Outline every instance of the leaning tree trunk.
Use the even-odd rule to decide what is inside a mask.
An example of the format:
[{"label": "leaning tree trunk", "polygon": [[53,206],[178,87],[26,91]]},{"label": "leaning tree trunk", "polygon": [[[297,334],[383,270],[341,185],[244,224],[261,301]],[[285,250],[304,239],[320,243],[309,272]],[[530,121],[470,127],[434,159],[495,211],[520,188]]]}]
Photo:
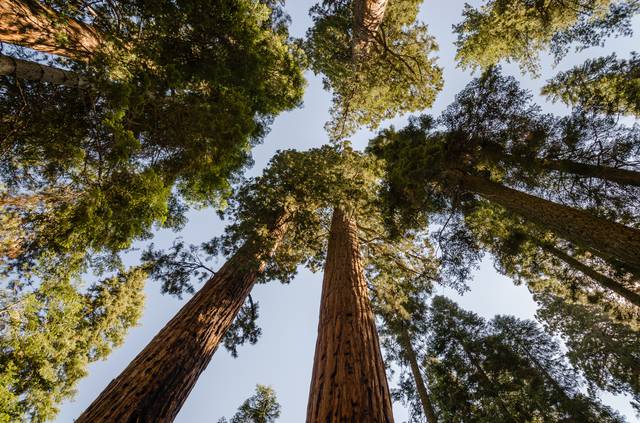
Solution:
[{"label": "leaning tree trunk", "polygon": [[384,18],[388,0],[354,0],[353,44],[353,56],[355,60],[367,54],[369,50],[374,38],[380,27]]},{"label": "leaning tree trunk", "polygon": [[[117,378],[112,381],[100,395],[78,419],[75,423],[107,423],[120,422],[161,423],[173,421],[197,380],[210,361],[219,344],[250,292],[258,276],[263,271],[265,255],[254,243],[247,243],[229,260],[154,338]],[[284,233],[285,224],[280,220],[271,233],[274,249]]]},{"label": "leaning tree trunk", "polygon": [[465,189],[478,194],[490,201],[494,202],[536,224],[555,233],[562,238],[595,252],[611,260],[617,260],[633,269],[640,268],[640,231],[611,221],[594,216],[584,211],[552,202],[502,185],[483,178],[458,172],[454,176]]},{"label": "leaning tree trunk", "polygon": [[356,221],[337,208],[333,215],[323,282],[317,340],[307,413],[307,423],[348,422],[388,423],[393,422],[390,392],[388,387],[373,314],[369,300],[359,248]]},{"label": "leaning tree trunk", "polygon": [[623,185],[640,186],[640,172],[630,170],[576,162],[568,160],[545,160],[537,161],[540,167],[547,170],[551,170],[568,173],[584,177],[602,179],[617,183]]},{"label": "leaning tree trunk", "polygon": [[54,54],[77,60],[87,60],[99,47],[102,40],[98,33],[90,26],[74,19],[63,17],[54,10],[48,7],[38,0],[0,0],[0,42],[19,45],[46,53]]},{"label": "leaning tree trunk", "polygon": [[624,298],[633,304],[640,307],[640,294],[629,289],[617,281],[601,273],[553,245],[541,241],[531,236],[532,241],[541,248],[564,262],[569,266],[579,271],[602,286],[604,288],[612,291]]},{"label": "leaning tree trunk", "polygon": [[0,76],[5,75],[12,75],[17,78],[32,81],[46,82],[76,88],[84,88],[90,85],[89,81],[85,78],[73,72],[29,61],[14,58],[0,54]]},{"label": "leaning tree trunk", "polygon": [[437,423],[437,419],[430,396],[428,392],[426,382],[422,376],[415,351],[412,345],[408,331],[403,327],[402,332],[398,338],[400,344],[403,350],[404,355],[409,363],[424,413],[428,423]]}]

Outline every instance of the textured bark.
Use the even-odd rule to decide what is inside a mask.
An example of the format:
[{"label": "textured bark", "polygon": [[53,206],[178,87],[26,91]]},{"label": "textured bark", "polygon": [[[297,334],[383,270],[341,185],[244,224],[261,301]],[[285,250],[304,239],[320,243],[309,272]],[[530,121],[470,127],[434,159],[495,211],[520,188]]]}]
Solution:
[{"label": "textured bark", "polygon": [[336,208],[332,220],[326,264],[324,272],[319,324],[307,413],[307,423],[346,422],[388,423],[393,422],[391,400],[373,314],[370,303],[359,249],[356,222]]},{"label": "textured bark", "polygon": [[415,352],[411,343],[409,334],[407,330],[405,328],[399,337],[399,341],[403,351],[404,355],[409,363],[423,409],[425,415],[428,423],[437,423],[437,419],[427,388],[426,382],[422,376]]},{"label": "textured bark", "polygon": [[500,205],[510,211],[520,215],[535,224],[552,231],[562,238],[595,252],[602,256],[633,268],[640,268],[640,231],[605,219],[599,218],[581,210],[559,204],[509,188],[480,177],[469,175],[459,172],[454,175],[464,188]]},{"label": "textured bark", "polygon": [[554,246],[532,238],[534,242],[544,250],[561,260],[571,267],[579,271],[599,284],[604,288],[612,291],[624,298],[633,304],[640,307],[640,294],[634,292],[615,280],[599,272],[558,248]]},{"label": "textured bark", "polygon": [[0,0],[0,42],[25,46],[46,53],[54,54],[77,60],[87,60],[99,47],[102,40],[98,33],[90,26],[70,18],[61,18],[57,12],[37,0]]},{"label": "textured bark", "polygon": [[623,185],[640,186],[640,172],[635,171],[604,166],[581,163],[568,160],[539,160],[539,166],[545,169],[575,174],[584,177],[602,179],[617,183]]},{"label": "textured bark", "polygon": [[388,0],[354,0],[354,17],[353,40],[353,53],[355,59],[367,54],[373,41],[375,35],[379,29],[384,18]]},{"label": "textured bark", "polygon": [[73,72],[29,61],[14,58],[0,54],[0,75],[12,75],[17,78],[32,81],[46,82],[61,85],[77,88],[84,88],[90,85],[87,79]]},{"label": "textured bark", "polygon": [[[203,287],[154,338],[117,378],[112,381],[100,395],[78,419],[75,423],[98,423],[129,422],[162,423],[173,421],[197,380],[210,361],[219,344],[250,292],[258,276],[264,269],[264,254],[249,242],[239,250]],[[284,224],[279,224],[271,234],[276,242],[284,235]]]}]

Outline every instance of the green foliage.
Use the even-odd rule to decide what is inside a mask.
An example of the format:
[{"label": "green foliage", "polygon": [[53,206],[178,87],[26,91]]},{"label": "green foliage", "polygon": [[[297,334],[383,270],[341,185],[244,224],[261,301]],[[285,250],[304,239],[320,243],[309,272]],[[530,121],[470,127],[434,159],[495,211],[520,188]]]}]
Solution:
[{"label": "green foliage", "polygon": [[569,421],[594,422],[623,422],[622,418],[595,398],[586,396],[579,392],[581,378],[562,355],[559,345],[532,321],[522,321],[510,316],[497,316],[488,322],[473,313],[462,310],[454,303],[442,297],[435,297],[432,303],[429,324],[431,332],[427,343],[428,371],[432,396],[440,417],[444,421],[486,422],[505,421],[517,422],[526,421],[564,422]]},{"label": "green foliage", "polygon": [[220,419],[218,423],[274,423],[280,415],[281,411],[281,407],[277,400],[275,392],[271,387],[263,385],[256,385],[256,392],[253,396],[249,398],[238,408],[238,412],[229,421],[225,418]]},{"label": "green foliage", "polygon": [[342,140],[363,125],[374,130],[383,120],[401,114],[430,107],[443,83],[440,68],[435,65],[435,59],[429,56],[438,49],[435,40],[428,33],[426,25],[416,22],[421,1],[411,0],[392,1],[388,3],[382,24],[376,34],[371,34],[373,41],[366,55],[354,54],[353,0],[343,0],[335,2],[323,2],[310,10],[315,25],[307,33],[306,49],[314,72],[323,74],[325,88],[333,92],[332,120],[326,126],[332,140]]},{"label": "green foliage", "polygon": [[555,333],[561,335],[568,349],[567,355],[572,365],[583,372],[592,389],[597,388],[614,393],[625,393],[632,396],[634,408],[640,413],[640,376],[638,372],[640,357],[640,332],[632,330],[627,326],[611,321],[608,316],[589,304],[568,303],[552,295],[545,294],[533,296],[540,306],[538,317]]},{"label": "green foliage", "polygon": [[612,321],[626,325],[635,330],[640,329],[640,310],[578,269],[574,268],[560,257],[553,254],[556,250],[571,257],[600,274],[630,291],[634,291],[634,276],[627,274],[620,274],[605,262],[591,255],[555,238],[552,234],[538,230],[500,208],[485,201],[479,201],[476,207],[465,215],[465,223],[484,248],[493,255],[498,271],[513,279],[517,283],[525,283],[531,292],[543,295],[552,295],[569,303],[584,304],[604,315],[608,316]]},{"label": "green foliage", "polygon": [[600,45],[606,37],[612,35],[630,35],[630,20],[638,8],[638,2],[634,0],[619,3],[608,0],[573,0],[565,2],[553,1],[543,3],[531,1],[505,0],[488,0],[480,9],[476,9],[466,3],[463,13],[463,21],[453,27],[458,36],[456,44],[458,48],[457,59],[464,68],[488,68],[497,64],[502,60],[517,62],[522,70],[537,74],[539,69],[539,53],[551,48],[558,58],[565,54],[569,44],[576,42],[584,46]]},{"label": "green foliage", "polygon": [[80,290],[77,282],[64,273],[42,275],[43,279],[39,287],[29,292],[10,295],[11,291],[3,289],[0,299],[0,378],[3,382],[0,388],[0,421],[13,422],[43,422],[56,416],[58,404],[74,395],[75,386],[82,377],[86,376],[88,364],[107,357],[113,348],[122,343],[129,328],[136,324],[142,313],[144,298],[143,290],[146,273],[140,268],[134,268],[93,284],[83,294]]},{"label": "green foliage", "polygon": [[[177,228],[183,223],[186,205],[223,207],[239,172],[250,163],[250,148],[267,133],[269,124],[279,112],[298,106],[302,98],[304,54],[287,36],[287,18],[279,3],[250,0],[229,0],[203,2],[179,1],[141,2],[133,1],[103,2],[90,9],[76,2],[56,1],[55,9],[90,23],[104,36],[103,50],[94,53],[89,63],[64,62],[74,70],[85,74],[92,82],[88,91],[3,78],[0,82],[0,130],[4,135],[0,165],[1,196],[47,195],[49,201],[30,207],[11,207],[11,212],[28,230],[29,242],[24,242],[2,261],[14,270],[30,265],[48,251],[64,256],[93,251],[116,251],[129,247],[133,240],[150,236],[154,224]],[[56,199],[53,193],[66,193]]]},{"label": "green foliage", "polygon": [[618,60],[615,54],[608,56],[590,60],[568,71],[560,73],[546,84],[541,93],[555,101],[559,100],[567,104],[580,107],[600,113],[630,115],[640,118],[640,56],[633,51],[629,60]]}]

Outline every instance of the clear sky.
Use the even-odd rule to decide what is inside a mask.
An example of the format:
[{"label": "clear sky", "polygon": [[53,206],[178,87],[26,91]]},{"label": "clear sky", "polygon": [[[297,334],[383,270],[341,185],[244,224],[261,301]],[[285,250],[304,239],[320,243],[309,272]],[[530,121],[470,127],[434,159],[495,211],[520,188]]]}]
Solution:
[{"label": "clear sky", "polygon": [[[216,422],[222,416],[231,416],[242,402],[251,395],[257,383],[274,386],[282,407],[281,423],[298,423],[304,421],[315,345],[322,274],[314,274],[302,269],[293,282],[287,286],[274,282],[256,287],[251,295],[260,302],[260,324],[263,334],[257,345],[240,347],[238,359],[234,359],[223,348],[219,349],[200,378],[177,418],[177,423]],[[76,398],[63,404],[56,422],[72,422],[145,346],[186,301],[161,295],[157,284],[149,282],[146,289],[147,299],[144,315],[139,326],[131,330],[123,346],[112,353],[109,359],[89,366],[89,376],[80,382]],[[255,166],[247,172],[251,175],[258,175],[276,150],[290,148],[303,150],[322,145],[328,141],[322,127],[329,117],[330,95],[323,91],[320,79],[308,72],[308,84],[302,108],[284,114],[277,118],[266,141],[254,150]],[[486,317],[498,314],[511,314],[521,318],[533,318],[536,308],[526,287],[517,287],[508,279],[496,273],[491,260],[486,258],[470,283],[471,290],[462,297],[439,287],[437,293],[448,295],[465,308]],[[459,22],[464,0],[425,0],[420,16],[440,44],[439,63],[444,69],[445,86],[429,113],[437,115],[470,80],[472,75],[455,67],[452,25]],[[514,65],[506,65],[504,71],[517,77],[523,86],[537,94],[544,81],[560,70],[565,70],[587,58],[616,52],[623,57],[640,44],[640,36],[612,40],[603,48],[594,48],[569,56],[553,69],[550,59],[545,58],[541,79],[535,80],[521,76]],[[186,242],[200,243],[222,233],[224,225],[210,209],[190,213],[188,226],[179,234]],[[287,9],[292,18],[292,34],[301,38],[311,23],[307,12],[316,0],[288,0]],[[605,395],[605,401],[626,415],[630,423],[636,420],[626,398]],[[177,235],[168,231],[159,231],[153,241],[159,247],[167,248]],[[355,148],[363,148],[371,136],[371,132],[361,131],[351,138]],[[407,413],[400,404],[394,404],[397,423],[406,421]],[[560,105],[545,104],[543,98],[538,99],[548,112],[566,113]],[[406,116],[384,124],[404,125]],[[637,33],[640,28],[640,18],[633,21]],[[130,263],[135,263],[133,252]]]}]

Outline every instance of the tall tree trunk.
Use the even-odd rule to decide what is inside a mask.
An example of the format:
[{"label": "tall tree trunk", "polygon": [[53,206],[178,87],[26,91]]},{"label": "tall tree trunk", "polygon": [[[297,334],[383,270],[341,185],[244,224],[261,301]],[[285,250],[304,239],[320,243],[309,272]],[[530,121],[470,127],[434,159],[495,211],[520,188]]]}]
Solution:
[{"label": "tall tree trunk", "polygon": [[423,378],[418,363],[416,354],[411,342],[409,334],[405,327],[398,338],[400,344],[403,350],[404,355],[409,363],[423,409],[425,415],[428,423],[437,423],[437,419],[427,388],[426,382]]},{"label": "tall tree trunk", "polygon": [[383,21],[387,5],[389,0],[354,0],[353,44],[353,58],[355,60],[367,54],[373,41],[375,35],[379,29]]},{"label": "tall tree trunk", "polygon": [[87,79],[73,72],[29,61],[14,58],[0,54],[0,75],[12,75],[19,79],[25,79],[23,80],[45,82],[77,88],[84,88],[90,85]]},{"label": "tall tree trunk", "polygon": [[38,0],[0,0],[0,42],[25,46],[46,53],[54,54],[77,60],[87,60],[100,46],[102,40],[99,34],[90,26],[70,18],[61,17],[56,11],[48,7]]},{"label": "tall tree trunk", "polygon": [[332,221],[326,263],[324,272],[319,324],[307,413],[307,423],[346,422],[393,423],[391,400],[373,314],[370,303],[359,248],[356,221],[339,209],[335,209]]},{"label": "tall tree trunk", "polygon": [[568,160],[545,160],[538,160],[539,165],[544,169],[575,174],[581,176],[591,178],[603,179],[623,185],[640,186],[640,172],[630,170],[590,164],[581,163]]},{"label": "tall tree trunk", "polygon": [[[206,367],[251,290],[258,276],[264,269],[266,255],[253,243],[248,242],[232,257],[223,266],[154,338],[117,378],[112,381],[100,395],[78,419],[75,423],[102,423],[125,422],[164,423],[173,421],[201,373]],[[280,218],[271,233],[274,249],[286,230],[284,220]]]},{"label": "tall tree trunk", "polygon": [[520,215],[531,222],[556,233],[558,236],[599,254],[612,260],[617,260],[633,269],[640,268],[640,231],[611,221],[594,216],[584,211],[552,202],[502,185],[488,180],[484,178],[457,172],[451,175],[459,181],[464,188],[500,205],[510,211]]},{"label": "tall tree trunk", "polygon": [[624,298],[633,304],[640,307],[640,295],[627,288],[619,282],[599,272],[570,255],[564,251],[551,244],[541,241],[534,237],[529,237],[533,242],[545,251],[551,254],[564,262],[571,267],[579,271],[599,284],[603,287],[612,291]]}]

